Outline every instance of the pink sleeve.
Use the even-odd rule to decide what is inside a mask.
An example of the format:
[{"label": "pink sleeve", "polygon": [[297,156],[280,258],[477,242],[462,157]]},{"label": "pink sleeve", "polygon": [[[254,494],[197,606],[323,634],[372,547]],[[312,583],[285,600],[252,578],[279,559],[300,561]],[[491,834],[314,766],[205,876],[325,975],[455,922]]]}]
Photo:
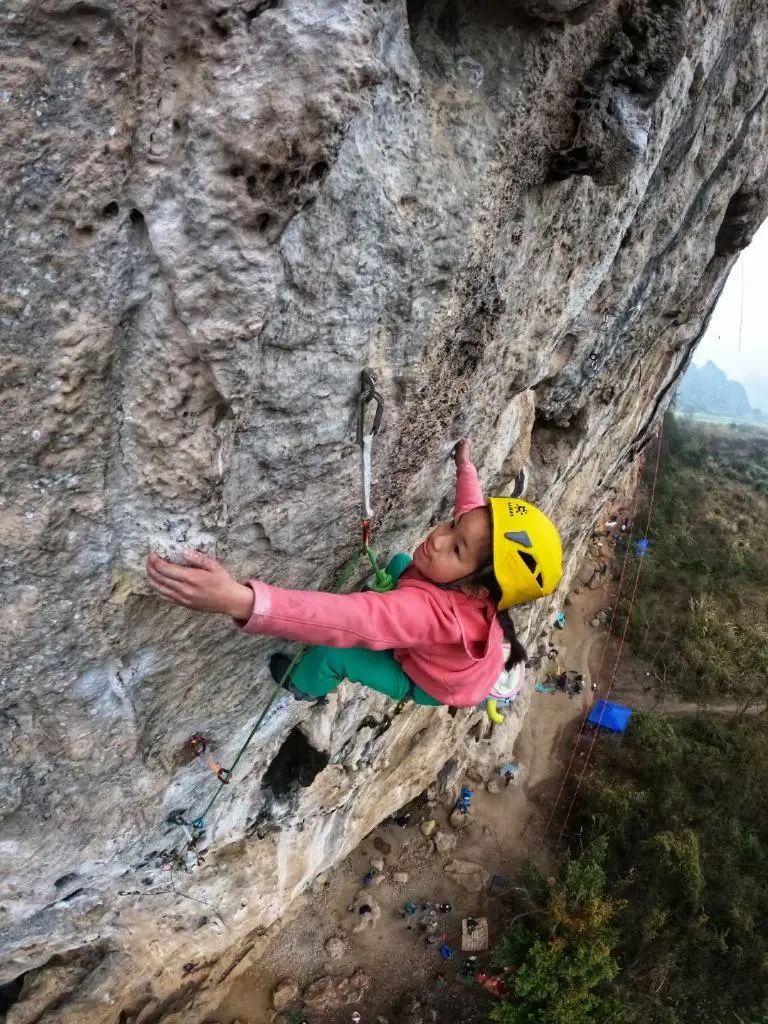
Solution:
[{"label": "pink sleeve", "polygon": [[251,634],[263,634],[303,643],[336,647],[360,647],[377,650],[462,642],[461,629],[449,603],[418,588],[404,588],[384,594],[358,593],[340,595],[321,592],[284,589],[257,581],[247,581],[254,594],[253,610],[247,622],[235,622],[241,631]]},{"label": "pink sleeve", "polygon": [[454,517],[457,518],[472,509],[484,506],[485,502],[480,485],[476,468],[471,462],[467,462],[457,468],[455,501],[454,510]]}]

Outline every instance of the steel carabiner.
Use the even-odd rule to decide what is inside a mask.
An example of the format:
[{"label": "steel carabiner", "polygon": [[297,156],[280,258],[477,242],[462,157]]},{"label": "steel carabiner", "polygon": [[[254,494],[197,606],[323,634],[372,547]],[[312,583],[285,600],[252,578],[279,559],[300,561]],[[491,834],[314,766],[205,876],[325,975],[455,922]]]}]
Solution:
[{"label": "steel carabiner", "polygon": [[[357,421],[356,443],[362,447],[366,436],[375,436],[380,428],[384,410],[384,397],[376,390],[374,377],[371,371],[365,368],[361,372],[361,383]],[[367,407],[372,401],[376,403],[373,422],[370,431],[366,435],[365,426],[365,415]]]}]

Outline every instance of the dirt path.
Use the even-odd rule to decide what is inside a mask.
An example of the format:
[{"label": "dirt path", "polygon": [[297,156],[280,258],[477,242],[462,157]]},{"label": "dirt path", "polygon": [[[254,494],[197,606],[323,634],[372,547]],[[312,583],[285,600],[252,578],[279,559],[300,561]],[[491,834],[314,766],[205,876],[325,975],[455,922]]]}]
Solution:
[{"label": "dirt path", "polygon": [[[693,716],[701,714],[739,714],[758,715],[764,712],[762,704],[746,708],[736,702],[726,702],[705,705],[690,701],[679,700],[672,694],[659,695],[647,662],[635,655],[626,643],[622,651],[618,671],[612,685],[610,698],[633,708],[673,716]],[[590,668],[593,678],[597,678],[599,665],[602,659],[600,693],[605,693],[613,675],[619,650],[619,638],[603,632],[596,637],[590,653]]]}]

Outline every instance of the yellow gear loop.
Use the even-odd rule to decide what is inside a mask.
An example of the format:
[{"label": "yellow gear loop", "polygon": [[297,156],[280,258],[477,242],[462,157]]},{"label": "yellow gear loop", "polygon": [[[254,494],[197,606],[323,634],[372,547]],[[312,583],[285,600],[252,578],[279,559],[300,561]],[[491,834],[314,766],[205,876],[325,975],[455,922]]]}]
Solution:
[{"label": "yellow gear loop", "polygon": [[486,702],[486,712],[490,720],[494,724],[499,725],[504,724],[505,718],[498,709],[496,699],[490,698]]}]

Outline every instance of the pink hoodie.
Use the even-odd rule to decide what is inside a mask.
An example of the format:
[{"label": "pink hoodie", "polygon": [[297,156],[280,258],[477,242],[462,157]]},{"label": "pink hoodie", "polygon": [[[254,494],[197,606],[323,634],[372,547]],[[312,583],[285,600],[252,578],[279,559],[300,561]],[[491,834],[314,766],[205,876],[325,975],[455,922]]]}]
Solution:
[{"label": "pink hoodie", "polygon": [[[488,695],[504,668],[503,635],[493,602],[469,597],[458,591],[444,590],[429,581],[412,566],[401,575],[396,589],[383,595],[370,592],[339,595],[320,592],[289,590],[253,580],[248,582],[255,595],[250,619],[238,628],[249,634],[264,634],[313,645],[391,650],[409,678],[441,703],[461,707],[473,707]],[[454,517],[485,504],[474,465],[465,462],[457,471]]]}]

